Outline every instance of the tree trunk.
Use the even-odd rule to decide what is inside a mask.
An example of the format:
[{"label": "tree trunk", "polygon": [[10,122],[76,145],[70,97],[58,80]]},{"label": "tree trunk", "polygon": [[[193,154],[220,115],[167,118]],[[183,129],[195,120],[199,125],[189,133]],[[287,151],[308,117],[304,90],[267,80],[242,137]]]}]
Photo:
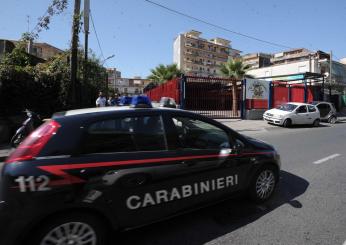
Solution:
[{"label": "tree trunk", "polygon": [[235,80],[233,81],[232,82],[232,110],[235,115],[238,115],[238,104],[237,87],[237,81]]}]

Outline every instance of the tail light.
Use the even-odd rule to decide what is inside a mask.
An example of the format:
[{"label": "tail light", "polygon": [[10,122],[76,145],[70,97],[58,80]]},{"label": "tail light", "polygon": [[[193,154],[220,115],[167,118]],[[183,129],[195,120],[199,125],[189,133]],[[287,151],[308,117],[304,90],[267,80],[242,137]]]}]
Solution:
[{"label": "tail light", "polygon": [[53,120],[50,120],[42,125],[30,134],[16,149],[6,160],[5,162],[8,163],[19,161],[30,160],[37,156],[42,149],[50,139],[56,133],[58,129],[61,125],[57,122]]}]

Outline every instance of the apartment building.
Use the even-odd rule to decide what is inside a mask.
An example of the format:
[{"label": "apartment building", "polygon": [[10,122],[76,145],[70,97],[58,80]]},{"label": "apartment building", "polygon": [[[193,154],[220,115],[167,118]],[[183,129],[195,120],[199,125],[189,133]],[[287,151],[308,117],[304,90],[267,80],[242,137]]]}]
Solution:
[{"label": "apartment building", "polygon": [[271,54],[261,53],[251,53],[242,56],[243,62],[245,64],[249,66],[251,70],[252,69],[255,69],[264,67],[272,65],[271,64],[271,60],[272,56]]},{"label": "apartment building", "polygon": [[143,93],[143,91],[144,87],[148,85],[151,81],[152,80],[147,79],[143,79],[139,77],[135,77],[133,78],[118,78],[116,81],[116,86],[114,89],[115,92],[122,95],[138,95]]},{"label": "apartment building", "polygon": [[47,60],[54,56],[63,52],[64,51],[51,45],[46,43],[33,43],[30,53],[31,54],[36,56],[45,60]]},{"label": "apartment building", "polygon": [[[27,46],[27,51],[29,54],[38,58],[43,62],[56,55],[64,52],[64,51],[49,44],[45,43],[41,43],[29,42]],[[18,41],[12,40],[0,39],[0,56],[6,53],[12,52],[13,48],[20,42]]]},{"label": "apartment building", "polygon": [[211,76],[218,76],[221,64],[226,63],[229,57],[239,57],[241,51],[231,48],[231,41],[221,38],[214,38],[209,40],[200,37],[202,33],[198,31],[193,30],[188,32],[178,35],[174,42],[173,47],[173,62],[177,64],[178,68],[182,70],[186,75]]},{"label": "apartment building", "polygon": [[[255,68],[256,65],[250,70],[246,73],[255,77],[266,77],[288,75],[309,72],[322,74],[326,76],[326,79],[329,79],[327,74],[330,74],[330,56],[328,53],[321,51],[312,51],[303,48],[299,48],[273,54],[270,60],[270,65]],[[346,64],[342,63],[346,61],[343,58],[340,62],[333,60],[332,63],[332,78],[333,82],[342,84],[346,84]]]},{"label": "apartment building", "polygon": [[115,90],[116,86],[116,83],[117,79],[121,78],[121,72],[119,71],[115,68],[107,68],[108,84],[108,88],[112,90]]}]

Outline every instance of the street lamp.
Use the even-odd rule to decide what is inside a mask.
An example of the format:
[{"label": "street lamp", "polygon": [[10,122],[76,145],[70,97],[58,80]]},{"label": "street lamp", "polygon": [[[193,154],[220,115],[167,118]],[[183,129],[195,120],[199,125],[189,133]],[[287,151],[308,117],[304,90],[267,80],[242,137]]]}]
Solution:
[{"label": "street lamp", "polygon": [[[106,80],[106,97],[108,97],[108,73],[106,69],[106,78],[105,76]],[[102,61],[102,67],[106,61],[116,56],[113,54],[109,56]]]},{"label": "street lamp", "polygon": [[115,57],[114,53],[113,55],[111,55],[106,58],[102,61],[102,67],[106,61],[114,57]]}]

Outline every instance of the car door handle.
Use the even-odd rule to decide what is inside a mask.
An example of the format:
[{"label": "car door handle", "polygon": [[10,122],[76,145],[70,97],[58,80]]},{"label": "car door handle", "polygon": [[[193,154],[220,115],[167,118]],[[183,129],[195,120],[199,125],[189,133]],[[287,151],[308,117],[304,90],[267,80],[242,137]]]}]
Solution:
[{"label": "car door handle", "polygon": [[181,161],[180,163],[184,165],[190,166],[194,166],[196,163],[197,162],[191,161]]}]

